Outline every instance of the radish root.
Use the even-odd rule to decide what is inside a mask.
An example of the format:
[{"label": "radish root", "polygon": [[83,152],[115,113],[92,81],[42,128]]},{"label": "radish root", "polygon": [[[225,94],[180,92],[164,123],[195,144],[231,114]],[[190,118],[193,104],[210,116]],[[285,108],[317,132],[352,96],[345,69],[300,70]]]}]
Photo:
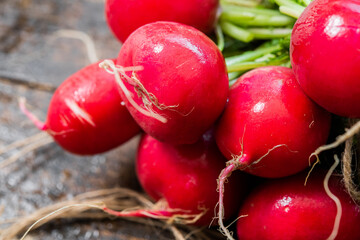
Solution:
[{"label": "radish root", "polygon": [[61,37],[66,38],[70,38],[77,39],[83,42],[85,46],[87,51],[88,57],[91,63],[97,62],[99,59],[97,55],[95,46],[94,42],[89,35],[84,32],[75,30],[61,29],[63,30],[59,30],[54,33],[54,37],[58,37],[57,38]]},{"label": "radish root", "polygon": [[331,192],[328,185],[329,181],[330,178],[333,172],[340,162],[338,157],[335,154],[334,158],[335,162],[334,163],[329,170],[326,175],[323,183],[326,194],[335,202],[337,211],[336,210],[336,215],[334,223],[333,229],[330,235],[327,239],[328,240],[334,240],[336,237],[337,236],[340,225],[340,222],[342,214],[342,208],[340,200]]},{"label": "radish root", "polygon": [[[139,66],[125,68],[120,66],[116,66],[113,61],[109,60],[105,60],[99,64],[100,67],[105,69],[110,73],[115,75],[115,78],[117,83],[121,89],[129,103],[138,111],[144,115],[155,119],[163,123],[167,122],[166,118],[157,113],[152,110],[151,106],[154,105],[161,110],[168,108],[163,105],[159,104],[155,96],[147,91],[137,78],[136,79],[135,71],[139,71],[143,70],[143,67]],[[134,101],[132,93],[127,89],[122,79],[123,77],[128,83],[134,86],[138,94],[142,98],[144,105],[145,109],[140,106]],[[128,77],[126,73],[124,73],[128,71],[132,71],[132,78]],[[175,107],[174,105],[169,107]]]},{"label": "radish root", "polygon": [[[334,142],[326,145],[321,146],[314,151],[309,157],[309,166],[311,166],[311,168],[308,173],[306,179],[304,184],[305,186],[307,182],[309,177],[315,166],[319,163],[320,163],[319,154],[324,151],[336,148],[345,142],[349,139],[353,138],[356,134],[360,132],[360,120],[353,125],[350,129],[346,130],[344,134],[338,136]],[[311,160],[314,156],[316,159],[315,163],[311,165]]]},{"label": "radish root", "polygon": [[41,121],[32,113],[26,108],[26,99],[24,97],[20,97],[18,101],[20,110],[30,119],[39,130],[43,131],[47,130],[47,128],[46,124]]},{"label": "radish root", "polygon": [[285,144],[280,144],[275,146],[268,150],[265,154],[255,161],[249,163],[249,157],[243,154],[243,144],[241,141],[241,155],[232,157],[234,158],[226,163],[226,168],[222,170],[217,181],[218,181],[218,190],[219,194],[218,207],[218,215],[217,213],[219,227],[219,231],[224,235],[230,240],[234,240],[233,233],[229,231],[227,227],[225,227],[223,221],[225,212],[224,211],[224,200],[225,184],[227,180],[230,176],[232,172],[238,169],[244,170],[253,166],[261,162],[261,160],[271,153],[274,150],[281,147],[285,147],[291,152],[296,152],[298,151],[293,151]]},{"label": "radish root", "polygon": [[[196,215],[192,215],[178,209],[167,209],[168,216],[160,217],[149,213],[156,212],[160,208],[167,206],[162,200],[157,203],[151,202],[146,196],[130,189],[122,188],[114,188],[112,189],[105,189],[89,192],[79,195],[72,200],[57,203],[40,209],[26,217],[19,217],[10,227],[0,231],[0,238],[6,240],[12,239],[21,233],[25,231],[21,239],[25,238],[31,230],[35,229],[55,219],[76,218],[87,218],[100,219],[107,218],[111,215],[115,216],[119,216],[123,214],[127,215],[131,212],[139,212],[139,208],[145,208],[150,210],[142,210],[150,214],[144,216],[152,219],[159,219],[164,221],[156,222],[152,222],[160,228],[166,227],[174,234],[175,238],[181,240],[184,235],[192,227],[182,226],[186,232],[178,230],[172,223],[188,224],[192,223],[202,216],[205,212]],[[144,220],[140,218],[132,218],[129,220],[144,223]],[[88,211],[92,209],[97,209],[101,211]],[[0,221],[0,226],[6,223]],[[203,239],[211,239],[210,237]],[[179,234],[181,232],[181,238]]]},{"label": "radish root", "polygon": [[222,170],[218,179],[218,189],[219,195],[218,208],[218,213],[217,218],[218,216],[219,231],[224,235],[228,238],[226,239],[234,240],[232,231],[231,233],[224,224],[223,221],[225,215],[224,206],[224,201],[225,183],[227,180],[229,176],[230,178],[231,173],[237,169],[237,167],[235,164],[231,164],[226,167],[226,168]]}]

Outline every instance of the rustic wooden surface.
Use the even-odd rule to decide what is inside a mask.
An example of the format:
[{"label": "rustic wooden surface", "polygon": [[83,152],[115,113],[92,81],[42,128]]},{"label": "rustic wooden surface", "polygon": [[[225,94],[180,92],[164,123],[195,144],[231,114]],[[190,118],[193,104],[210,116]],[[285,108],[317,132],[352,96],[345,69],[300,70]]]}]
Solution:
[{"label": "rustic wooden surface", "polygon": [[[32,111],[41,119],[45,119],[47,107],[53,92],[59,84],[71,74],[90,63],[84,43],[76,39],[62,37],[57,39],[54,34],[57,30],[66,29],[83,31],[93,39],[100,59],[117,57],[120,45],[111,34],[105,23],[103,0],[0,0],[0,149],[11,143],[31,136],[39,132],[34,126],[20,111],[18,105],[18,97],[25,97]],[[61,201],[67,200],[78,194],[88,191],[119,186],[135,189],[140,189],[135,177],[133,160],[138,138],[137,136],[125,145],[110,152],[92,157],[80,157],[65,152],[53,142],[23,156],[14,163],[0,170],[0,222],[29,214],[42,207]],[[153,227],[122,220],[107,220],[105,221],[57,221],[32,232],[31,236],[35,239],[169,239],[170,235],[163,232],[154,231]],[[0,155],[0,162],[17,153],[19,148]]]}]

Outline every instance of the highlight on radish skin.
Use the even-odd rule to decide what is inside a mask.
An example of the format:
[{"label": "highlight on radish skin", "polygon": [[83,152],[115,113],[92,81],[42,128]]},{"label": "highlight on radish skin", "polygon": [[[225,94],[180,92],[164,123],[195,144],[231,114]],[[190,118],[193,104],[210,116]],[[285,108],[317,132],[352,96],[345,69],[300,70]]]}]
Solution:
[{"label": "highlight on radish skin", "polygon": [[61,147],[70,152],[81,155],[91,155],[101,153],[117,147],[131,138],[140,132],[140,128],[133,119],[122,102],[114,77],[98,66],[100,62],[96,62],[78,71],[65,80],[57,89],[51,99],[45,123],[42,123],[26,109],[24,103],[20,103],[22,111],[29,117],[40,130],[47,131]]},{"label": "highlight on radish skin", "polygon": [[[272,178],[288,176],[301,171],[308,166],[308,158],[315,149],[326,142],[330,126],[330,114],[311,101],[300,88],[290,68],[275,66],[258,68],[248,72],[238,79],[236,83],[230,88],[229,101],[216,129],[216,141],[221,151],[228,160],[227,166],[219,176],[219,216],[221,216],[223,208],[222,204],[224,196],[224,183],[233,171],[239,169],[257,176]],[[224,232],[229,236],[227,229],[223,226],[221,217],[218,222]]]},{"label": "highlight on radish skin", "polygon": [[[282,179],[270,180],[255,188],[248,198],[243,203],[239,214],[249,214],[246,218],[239,219],[237,223],[237,233],[239,239],[256,239],[271,240],[276,239],[280,240],[291,239],[334,239],[332,235],[335,219],[337,216],[337,208],[335,203],[324,190],[323,184],[326,172],[319,170],[313,172],[306,186],[304,186],[304,180],[307,174],[306,171],[296,175]],[[329,181],[329,187],[332,193],[338,198],[342,208],[342,213],[337,234],[335,239],[360,239],[360,232],[357,230],[360,223],[360,208],[352,200],[346,192],[340,177],[333,174]]]},{"label": "highlight on radish skin", "polygon": [[121,0],[106,0],[105,5],[105,15],[109,27],[117,38],[122,42],[136,29],[146,24],[157,21],[171,21],[186,24],[194,27],[207,34],[211,33],[215,27],[216,15],[218,10],[219,0],[184,0],[180,1],[158,0],[139,0],[135,1]]},{"label": "highlight on radish skin", "polygon": [[360,56],[359,52],[360,46],[360,33],[359,29],[360,21],[360,2],[352,0],[314,0],[310,4],[300,16],[294,26],[291,37],[290,48],[291,63],[296,77],[306,94],[318,104],[333,113],[342,116],[356,118],[360,117],[360,98],[360,84],[359,80],[360,76]]},{"label": "highlight on radish skin", "polygon": [[235,156],[234,164],[238,164],[237,167],[247,172],[258,176],[271,178],[288,176],[307,168],[309,155],[318,147],[326,143],[330,127],[330,114],[312,102],[304,93],[297,82],[290,68],[278,66],[272,66],[255,69],[241,76],[230,89],[228,103],[216,129],[216,141],[221,151],[228,160],[232,160]]},{"label": "highlight on radish skin", "polygon": [[229,85],[225,62],[222,54],[212,40],[196,29],[179,23],[167,22],[155,22],[143,26],[134,31],[124,43],[117,58],[116,65],[126,68],[133,66],[142,66],[144,70],[133,72],[126,72],[126,76],[122,76],[126,89],[132,93],[133,99],[137,105],[165,118],[166,122],[162,122],[152,116],[148,116],[139,111],[125,96],[125,92],[119,88],[121,94],[130,113],[145,132],[158,140],[175,144],[191,144],[196,142],[206,130],[210,128],[223,111],[227,98]]},{"label": "highlight on radish skin", "polygon": [[[217,203],[216,179],[223,167],[224,162],[224,158],[217,148],[211,131],[208,131],[196,144],[174,146],[157,140],[148,135],[144,135],[141,140],[139,145],[136,164],[137,175],[142,186],[149,196],[156,200],[165,199],[171,209],[179,209],[183,210],[185,214],[193,214],[206,213],[194,224],[199,225],[208,226],[212,223],[217,224],[213,221],[215,208]],[[229,185],[227,183],[227,192],[228,196],[224,204],[226,207],[225,219],[228,220],[236,214],[239,204],[247,192],[248,186],[250,182],[247,175],[241,172],[232,174]]]}]

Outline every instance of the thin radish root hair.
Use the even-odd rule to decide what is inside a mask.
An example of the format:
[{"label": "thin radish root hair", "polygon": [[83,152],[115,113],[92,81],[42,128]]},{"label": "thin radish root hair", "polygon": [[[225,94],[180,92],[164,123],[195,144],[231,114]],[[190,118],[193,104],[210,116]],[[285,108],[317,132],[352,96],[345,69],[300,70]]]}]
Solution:
[{"label": "thin radish root hair", "polygon": [[101,207],[97,205],[93,204],[87,204],[83,203],[85,204],[74,204],[65,206],[58,209],[42,217],[32,224],[23,235],[20,239],[20,240],[24,240],[25,238],[32,229],[38,224],[42,221],[43,221],[47,218],[52,217],[50,216],[58,214],[62,211],[64,211],[70,208],[79,207],[84,207],[101,209]]},{"label": "thin radish root hair", "polygon": [[336,216],[334,222],[333,228],[331,233],[327,239],[328,240],[334,240],[336,237],[338,233],[340,225],[340,222],[342,214],[342,207],[339,198],[332,193],[329,188],[329,180],[333,172],[340,162],[336,154],[334,157],[335,162],[334,163],[329,170],[326,175],[323,183],[326,194],[335,202],[336,206]]},{"label": "thin radish root hair", "polygon": [[70,38],[77,39],[83,42],[86,48],[88,57],[91,63],[93,63],[99,61],[99,59],[97,55],[95,46],[94,42],[90,36],[84,32],[75,30],[63,29],[56,31],[53,36],[56,37]]},{"label": "thin radish root hair", "polygon": [[309,157],[309,165],[311,165],[311,158],[316,157],[316,161],[315,162],[312,166],[307,175],[304,185],[306,185],[307,182],[309,177],[315,166],[319,163],[320,163],[319,154],[324,151],[336,148],[349,139],[353,137],[358,133],[360,132],[360,121],[358,121],[350,128],[346,130],[344,134],[338,136],[334,142],[329,144],[318,147]]},{"label": "thin radish root hair", "polygon": [[218,215],[217,213],[219,227],[219,231],[229,239],[234,240],[232,231],[231,233],[224,224],[223,221],[225,215],[224,206],[224,198],[225,186],[224,186],[227,179],[231,174],[233,171],[237,169],[236,165],[232,164],[231,164],[226,167],[226,168],[222,170],[217,181],[218,181],[218,184],[219,200],[217,205],[218,209]]},{"label": "thin radish root hair", "polygon": [[[117,83],[121,89],[129,103],[138,111],[144,115],[155,119],[163,123],[167,123],[167,119],[159,114],[154,112],[153,110],[149,109],[149,101],[155,101],[150,99],[150,95],[142,85],[138,85],[141,83],[135,78],[131,78],[127,76],[126,71],[134,71],[132,72],[143,70],[143,67],[139,66],[125,68],[120,66],[116,66],[112,60],[105,60],[99,64],[100,67],[106,69],[109,73],[114,74]],[[133,98],[133,94],[127,89],[123,82],[122,78],[125,78],[129,84],[133,85],[136,88],[142,86],[142,93],[146,95],[148,99],[144,104],[145,108],[140,106],[135,102]],[[144,100],[144,96],[140,96]],[[139,91],[138,92],[139,95]]]},{"label": "thin radish root hair", "polygon": [[[72,200],[57,203],[40,209],[26,217],[19,217],[11,226],[4,230],[0,230],[0,238],[6,240],[12,239],[22,232],[22,240],[34,229],[39,227],[55,219],[66,218],[92,218],[96,219],[109,217],[110,215],[117,216],[130,211],[129,209],[136,209],[147,208],[150,210],[143,210],[147,216],[151,221],[155,218],[163,221],[152,221],[153,225],[160,228],[168,228],[174,235],[175,239],[187,239],[183,237],[192,226],[180,225],[185,230],[180,230],[172,223],[190,224],[198,220],[205,212],[198,214],[188,214],[178,209],[168,209],[169,216],[162,218],[156,215],[150,213],[160,207],[167,206],[162,200],[154,204],[144,195],[132,190],[124,188],[115,188],[113,189],[103,189],[85,193],[77,196]],[[132,221],[144,223],[143,218],[131,218]],[[88,211],[91,209],[97,209],[101,211]],[[114,210],[106,211],[111,208],[120,210],[118,211]],[[198,231],[198,235],[206,235]],[[179,219],[184,220],[179,222]],[[176,227],[176,232],[173,231]],[[212,239],[210,238],[202,238],[205,239]],[[149,222],[144,222],[148,224]]]},{"label": "thin radish root hair", "polygon": [[19,107],[22,112],[30,119],[39,130],[43,131],[47,130],[47,127],[45,123],[41,121],[32,113],[26,108],[26,99],[24,97],[20,97],[18,100]]},{"label": "thin radish root hair", "polygon": [[218,185],[217,190],[219,193],[219,198],[217,206],[218,207],[218,211],[217,215],[219,227],[219,231],[224,235],[230,240],[234,240],[233,233],[228,230],[228,226],[226,228],[223,222],[225,210],[224,212],[224,200],[225,184],[227,180],[230,176],[232,172],[238,169],[243,170],[261,162],[262,159],[268,155],[274,150],[281,147],[285,147],[291,152],[296,152],[298,151],[293,151],[285,144],[280,144],[275,146],[268,150],[265,154],[255,161],[249,163],[247,162],[248,156],[244,155],[243,148],[243,142],[241,142],[241,155],[232,155],[233,158],[226,163],[226,168],[222,170],[217,181],[218,181]]}]

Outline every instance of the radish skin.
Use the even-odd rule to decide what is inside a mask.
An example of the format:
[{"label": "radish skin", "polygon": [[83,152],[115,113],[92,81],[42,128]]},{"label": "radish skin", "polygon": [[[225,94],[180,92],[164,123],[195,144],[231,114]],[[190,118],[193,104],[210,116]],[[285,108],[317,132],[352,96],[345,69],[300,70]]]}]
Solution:
[{"label": "radish skin", "polygon": [[42,123],[32,114],[25,107],[24,102],[20,102],[21,109],[34,123],[40,130],[47,131],[62,148],[72,153],[80,155],[92,155],[102,153],[118,146],[125,142],[140,132],[140,128],[133,119],[124,105],[117,88],[117,85],[112,76],[98,66],[100,62],[96,62],[80,70],[69,77],[60,85],[53,95],[49,105],[46,122]]},{"label": "radish skin", "polygon": [[[326,142],[330,127],[330,114],[311,101],[304,93],[298,84],[291,69],[278,66],[271,66],[254,69],[241,76],[230,89],[228,104],[216,128],[216,141],[221,151],[228,160],[227,167],[220,173],[218,186],[219,196],[219,216],[223,215],[224,184],[231,173],[238,169],[254,175],[269,178],[276,178],[288,176],[301,171],[307,167],[309,157],[314,150]],[[219,223],[222,230],[229,239],[233,238],[223,224],[220,216]]]},{"label": "radish skin", "polygon": [[[194,224],[208,226],[213,222],[213,212],[217,203],[216,179],[223,167],[225,159],[217,148],[211,131],[208,131],[196,144],[188,145],[175,146],[160,142],[148,135],[143,136],[140,142],[137,157],[136,164],[137,174],[140,182],[146,192],[155,200],[165,199],[171,209],[182,209],[184,214],[205,214]],[[239,172],[231,176],[230,180],[235,180],[227,184],[227,193],[229,197],[224,202],[226,209],[225,220],[229,220],[233,215],[247,191],[249,182],[248,176]]]},{"label": "radish skin", "polygon": [[207,34],[211,33],[214,28],[219,2],[218,0],[185,0],[179,1],[157,0],[139,0],[135,1],[121,0],[106,0],[105,5],[105,14],[108,25],[116,37],[123,43],[131,33],[138,28],[146,24],[157,21],[170,21],[177,22],[192,26]]},{"label": "radish skin", "polygon": [[352,0],[314,0],[310,4],[300,16],[294,26],[291,37],[290,50],[291,63],[296,77],[301,86],[307,95],[318,104],[332,113],[347,117],[356,118],[360,117],[360,97],[360,56],[359,52],[360,46],[360,33],[359,29],[360,23],[360,2]]},{"label": "radish skin", "polygon": [[343,239],[360,239],[360,233],[357,228],[360,223],[360,208],[354,203],[346,192],[340,177],[333,175],[329,181],[329,187],[334,196],[336,196],[341,204],[342,211],[339,228],[336,236],[332,235],[335,218],[339,216],[335,202],[328,195],[325,191],[323,185],[325,175],[323,171],[314,171],[311,176],[306,186],[304,186],[304,181],[307,173],[306,172],[282,179],[273,180],[269,180],[256,188],[244,202],[239,213],[249,215],[245,218],[239,219],[237,223],[237,231],[239,239],[262,239],[266,240],[279,239]]},{"label": "radish skin", "polygon": [[278,66],[257,68],[243,75],[230,89],[229,100],[223,115],[217,125],[216,132],[216,141],[221,151],[228,160],[234,160],[233,163],[246,172],[263,177],[274,178],[287,176],[299,172],[308,166],[308,159],[311,153],[326,142],[330,126],[330,114],[312,102],[304,93],[297,82],[290,68]]},{"label": "radish skin", "polygon": [[128,72],[122,78],[127,90],[131,92],[134,100],[138,106],[166,119],[165,123],[154,117],[148,116],[138,111],[130,101],[124,97],[125,92],[120,90],[122,96],[129,111],[135,120],[144,131],[158,140],[174,144],[191,144],[196,142],[206,130],[210,128],[223,111],[226,103],[229,83],[224,58],[215,44],[205,35],[196,29],[182,24],[170,22],[155,22],[141,27],[131,34],[121,48],[116,64],[121,67],[142,66],[144,70],[135,72]]}]

